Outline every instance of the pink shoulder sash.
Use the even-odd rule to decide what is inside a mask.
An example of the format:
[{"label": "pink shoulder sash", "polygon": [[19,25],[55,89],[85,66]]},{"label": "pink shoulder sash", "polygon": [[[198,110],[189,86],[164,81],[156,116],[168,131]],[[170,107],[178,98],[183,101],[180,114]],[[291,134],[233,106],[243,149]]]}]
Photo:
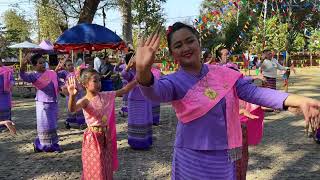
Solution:
[{"label": "pink shoulder sash", "polygon": [[55,90],[56,95],[58,95],[58,86],[57,75],[54,71],[50,70],[46,70],[37,80],[38,81],[33,82],[33,84],[36,88],[40,90],[47,86],[51,82],[53,82]]},{"label": "pink shoulder sash", "polygon": [[152,68],[151,71],[155,78],[158,79],[161,77],[161,71],[155,68]]},{"label": "pink shoulder sash", "polygon": [[172,104],[176,112],[178,118],[181,122],[186,123],[190,122],[199,118],[203,116],[211,110],[222,98],[226,98],[226,117],[227,125],[228,145],[229,149],[242,146],[241,126],[239,119],[239,100],[237,96],[235,87],[234,86],[236,82],[242,75],[238,72],[228,68],[222,67],[215,65],[208,65],[209,71],[206,76],[196,83],[186,94],[182,99],[173,102]]},{"label": "pink shoulder sash", "polygon": [[4,79],[3,77],[4,83],[4,91],[7,92],[11,92],[11,85],[10,81],[11,81],[10,79],[12,75],[13,71],[13,69],[9,67],[3,66],[1,67],[0,68],[0,75],[3,75]]}]

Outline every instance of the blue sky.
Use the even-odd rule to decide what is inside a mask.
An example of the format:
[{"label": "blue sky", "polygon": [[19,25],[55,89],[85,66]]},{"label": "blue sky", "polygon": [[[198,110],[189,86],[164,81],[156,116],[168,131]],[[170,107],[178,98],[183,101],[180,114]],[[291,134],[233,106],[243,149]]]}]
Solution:
[{"label": "blue sky", "polygon": [[[166,25],[170,25],[177,21],[186,21],[191,23],[192,20],[196,18],[199,13],[199,7],[202,1],[202,0],[168,0],[164,7],[164,11],[166,15],[167,20]],[[5,11],[10,8],[9,5],[13,3],[20,2],[18,5],[24,9],[28,17],[35,17],[34,9],[30,0],[0,0],[0,11],[1,17]],[[117,34],[121,34],[121,16],[117,10],[109,10],[107,13],[106,27],[112,30],[117,32]],[[103,22],[101,17],[95,17],[94,23],[102,25]]]}]

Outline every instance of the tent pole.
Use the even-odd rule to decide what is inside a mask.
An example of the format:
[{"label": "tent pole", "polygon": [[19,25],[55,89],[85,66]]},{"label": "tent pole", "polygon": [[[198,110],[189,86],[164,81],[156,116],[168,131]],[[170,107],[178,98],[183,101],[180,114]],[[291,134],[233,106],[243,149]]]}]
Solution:
[{"label": "tent pole", "polygon": [[19,50],[19,54],[20,64],[20,68],[22,65],[22,48],[20,48]]},{"label": "tent pole", "polygon": [[74,63],[74,51],[72,49],[71,52],[72,63]]}]

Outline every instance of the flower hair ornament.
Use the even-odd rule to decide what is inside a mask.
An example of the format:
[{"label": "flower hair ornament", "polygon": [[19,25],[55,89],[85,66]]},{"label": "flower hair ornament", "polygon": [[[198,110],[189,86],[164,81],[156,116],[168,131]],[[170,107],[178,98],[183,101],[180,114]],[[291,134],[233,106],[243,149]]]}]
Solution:
[{"label": "flower hair ornament", "polygon": [[173,28],[172,26],[168,26],[168,29],[166,30],[166,34],[168,37],[171,32],[172,34]]},{"label": "flower hair ornament", "polygon": [[82,64],[76,68],[75,75],[77,78],[80,78],[80,73],[82,69],[87,69],[88,67],[88,65],[85,65],[84,63]]}]

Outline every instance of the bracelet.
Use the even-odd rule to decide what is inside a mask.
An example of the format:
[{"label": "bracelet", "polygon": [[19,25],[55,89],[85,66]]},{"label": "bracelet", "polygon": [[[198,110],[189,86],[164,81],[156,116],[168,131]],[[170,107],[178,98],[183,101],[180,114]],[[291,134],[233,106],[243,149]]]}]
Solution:
[{"label": "bracelet", "polygon": [[151,81],[149,82],[147,83],[149,84],[144,84],[140,82],[136,79],[137,83],[142,86],[149,87],[154,84],[154,77],[152,73]]}]

